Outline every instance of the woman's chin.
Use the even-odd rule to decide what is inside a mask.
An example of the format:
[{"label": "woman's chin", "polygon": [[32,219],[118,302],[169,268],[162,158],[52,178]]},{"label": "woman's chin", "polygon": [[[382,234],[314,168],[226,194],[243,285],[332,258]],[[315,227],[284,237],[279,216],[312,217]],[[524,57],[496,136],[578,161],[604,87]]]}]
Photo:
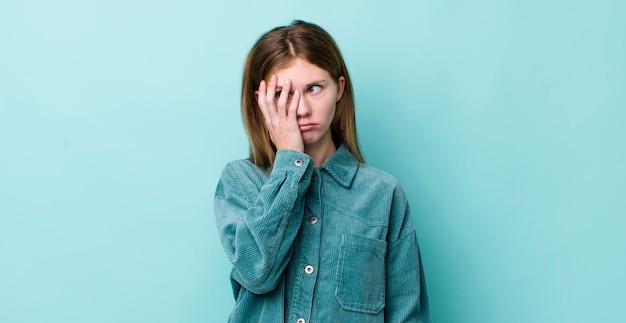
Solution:
[{"label": "woman's chin", "polygon": [[307,135],[303,135],[303,142],[305,146],[315,145],[317,144],[319,140],[315,136]]}]

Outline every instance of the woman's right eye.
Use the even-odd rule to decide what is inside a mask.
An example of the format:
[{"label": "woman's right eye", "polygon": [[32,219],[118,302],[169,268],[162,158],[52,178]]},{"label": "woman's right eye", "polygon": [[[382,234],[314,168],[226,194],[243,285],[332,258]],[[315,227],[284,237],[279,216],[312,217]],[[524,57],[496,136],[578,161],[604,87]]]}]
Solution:
[{"label": "woman's right eye", "polygon": [[[275,99],[279,99],[282,93],[282,90],[280,90],[276,92],[275,95]],[[291,98],[292,97],[292,93],[289,93],[288,96],[288,98]]]}]

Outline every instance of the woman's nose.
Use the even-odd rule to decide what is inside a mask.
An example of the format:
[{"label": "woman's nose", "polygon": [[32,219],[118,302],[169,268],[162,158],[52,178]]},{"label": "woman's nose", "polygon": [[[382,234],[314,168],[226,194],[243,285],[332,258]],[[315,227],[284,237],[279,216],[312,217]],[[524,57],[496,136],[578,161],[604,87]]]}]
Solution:
[{"label": "woman's nose", "polygon": [[307,116],[311,114],[311,107],[306,97],[302,96],[301,95],[299,102],[297,110],[297,115],[298,117],[302,117]]}]

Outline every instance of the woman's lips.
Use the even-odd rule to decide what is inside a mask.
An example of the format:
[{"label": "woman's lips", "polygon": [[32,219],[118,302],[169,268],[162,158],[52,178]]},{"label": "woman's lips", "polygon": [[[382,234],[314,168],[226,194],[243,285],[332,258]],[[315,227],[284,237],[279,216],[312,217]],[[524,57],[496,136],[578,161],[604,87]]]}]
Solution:
[{"label": "woman's lips", "polygon": [[300,132],[307,131],[314,129],[316,125],[312,123],[307,123],[305,124],[299,124]]}]

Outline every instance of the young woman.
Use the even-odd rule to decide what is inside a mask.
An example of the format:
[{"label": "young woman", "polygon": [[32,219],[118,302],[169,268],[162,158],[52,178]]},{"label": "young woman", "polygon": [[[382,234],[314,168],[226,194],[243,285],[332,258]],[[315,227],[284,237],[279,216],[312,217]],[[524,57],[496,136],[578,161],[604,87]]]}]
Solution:
[{"label": "young woman", "polygon": [[395,178],[364,163],[357,138],[352,84],[344,61],[336,44],[329,34],[317,25],[296,20],[290,25],[273,29],[262,36],[249,53],[244,69],[242,95],[242,113],[250,144],[250,158],[229,163],[223,171],[216,190],[215,213],[221,242],[232,265],[231,280],[236,303],[230,317],[230,322],[430,322],[428,302],[412,214],[402,189]]}]

